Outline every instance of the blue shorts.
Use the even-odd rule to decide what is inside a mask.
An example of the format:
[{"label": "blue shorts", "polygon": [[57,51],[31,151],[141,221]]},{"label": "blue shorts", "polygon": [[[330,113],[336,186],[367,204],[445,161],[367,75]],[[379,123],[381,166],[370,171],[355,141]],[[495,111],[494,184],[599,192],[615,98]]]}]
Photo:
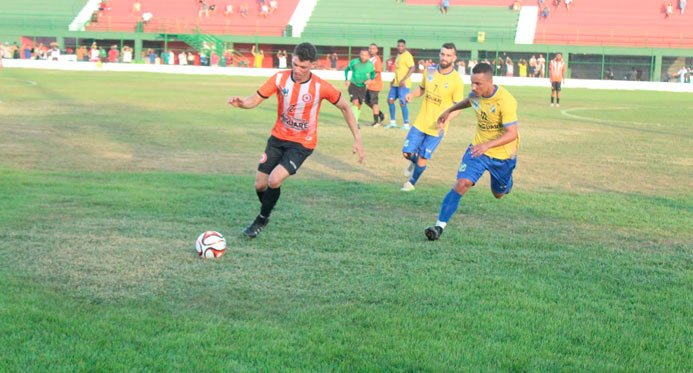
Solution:
[{"label": "blue shorts", "polygon": [[405,99],[406,95],[410,92],[410,88],[403,87],[391,86],[388,95],[388,100],[392,100],[399,99],[401,105],[406,105],[407,103]]},{"label": "blue shorts", "polygon": [[437,137],[429,135],[412,126],[409,131],[402,150],[403,153],[410,153],[417,154],[422,158],[427,159],[431,159],[432,154],[439,145],[443,138],[442,135]]},{"label": "blue shorts", "polygon": [[510,192],[512,188],[512,173],[516,165],[516,158],[512,158],[503,160],[492,158],[484,155],[474,158],[471,154],[472,145],[470,145],[464,155],[457,173],[457,179],[468,179],[475,184],[487,169],[491,176],[491,188],[494,193],[501,194],[506,194]]}]

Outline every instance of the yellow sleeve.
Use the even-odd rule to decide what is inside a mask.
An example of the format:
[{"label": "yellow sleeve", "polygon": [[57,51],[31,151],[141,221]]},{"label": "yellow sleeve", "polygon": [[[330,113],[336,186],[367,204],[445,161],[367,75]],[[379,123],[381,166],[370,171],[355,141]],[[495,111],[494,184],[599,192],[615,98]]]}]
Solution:
[{"label": "yellow sleeve", "polygon": [[507,93],[506,93],[501,101],[500,107],[501,113],[501,125],[505,126],[517,124],[518,119],[517,114],[517,103],[513,96]]},{"label": "yellow sleeve", "polygon": [[422,87],[425,91],[426,87],[426,83],[428,74],[427,68],[424,72],[422,77],[422,81],[420,83],[420,87]]}]

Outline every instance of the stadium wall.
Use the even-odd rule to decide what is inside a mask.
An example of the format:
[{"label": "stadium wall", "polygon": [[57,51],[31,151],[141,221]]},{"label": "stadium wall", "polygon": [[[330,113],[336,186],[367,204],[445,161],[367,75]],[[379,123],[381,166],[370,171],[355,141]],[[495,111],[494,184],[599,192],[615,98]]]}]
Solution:
[{"label": "stadium wall", "polygon": [[[268,77],[281,70],[264,68],[212,67],[139,64],[124,64],[120,63],[108,64],[69,61],[70,56],[63,56],[61,61],[13,60],[5,60],[5,68],[21,68],[72,71],[94,71],[162,73],[173,74],[206,75],[240,76],[249,77]],[[644,90],[674,92],[686,92],[693,93],[693,84],[672,84],[660,82],[625,81],[615,81],[580,79],[566,79],[564,86],[572,88],[627,90]],[[516,86],[551,87],[547,78],[494,77],[494,83],[509,86]],[[340,81],[345,80],[343,71],[315,70],[315,74],[327,80]],[[423,75],[416,73],[412,75],[413,82],[420,82]],[[393,73],[383,73],[383,79],[387,81],[393,78]],[[470,84],[469,76],[467,75],[462,77],[466,84]]]},{"label": "stadium wall", "polygon": [[[617,79],[621,78],[633,67],[643,70],[643,79],[654,81],[664,80],[663,76],[675,71],[674,66],[684,61],[693,59],[693,49],[638,48],[597,46],[527,45],[519,45],[512,42],[479,42],[457,41],[451,36],[451,40],[413,39],[408,45],[414,52],[415,59],[426,58],[436,59],[438,47],[444,42],[450,41],[456,42],[461,58],[480,60],[484,58],[492,59],[505,53],[517,56],[525,55],[527,60],[531,54],[543,54],[547,60],[557,52],[562,52],[568,63],[568,77],[599,79],[603,77],[606,69],[610,67],[616,70]],[[26,26],[21,28],[13,28],[12,32],[0,30],[0,41],[21,44],[23,40],[53,40],[62,46],[89,45],[93,42],[107,41],[111,44],[128,45],[135,49],[134,58],[141,61],[141,51],[149,48],[158,49],[168,49],[168,43],[177,42],[176,35],[144,33],[88,32],[73,32],[53,27],[39,28]],[[279,49],[292,50],[294,45],[304,41],[309,41],[316,45],[321,55],[336,50],[340,50],[340,67],[350,59],[355,57],[359,49],[373,42],[381,46],[385,60],[396,53],[396,40],[384,39],[368,36],[358,40],[336,40],[328,35],[307,40],[291,37],[229,36],[216,36],[227,43],[227,47],[234,48],[239,45],[239,52],[246,56],[250,55],[249,45],[256,44],[265,46],[266,55],[273,55]],[[271,66],[271,58],[266,57],[267,63]]]}]

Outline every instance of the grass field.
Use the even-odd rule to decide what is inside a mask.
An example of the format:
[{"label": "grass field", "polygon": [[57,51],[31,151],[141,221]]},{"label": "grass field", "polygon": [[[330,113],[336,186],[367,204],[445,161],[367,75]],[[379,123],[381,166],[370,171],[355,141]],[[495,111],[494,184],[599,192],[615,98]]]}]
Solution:
[{"label": "grass field", "polygon": [[[586,371],[690,371],[693,365],[693,216],[692,94],[564,89],[561,109],[548,108],[548,89],[510,87],[520,104],[521,148],[513,193],[499,202],[491,196],[487,175],[465,198],[439,242],[427,242],[422,229],[435,222],[440,202],[454,180],[459,160],[473,133],[473,115],[467,111],[458,117],[413,194],[401,194],[403,130],[361,128],[368,159],[360,166],[351,152],[351,135],[334,107],[324,104],[318,149],[297,174],[285,184],[271,223],[255,241],[238,236],[260,209],[253,188],[254,172],[276,113],[274,99],[249,112],[226,107],[226,96],[252,94],[263,79],[116,73],[82,73],[5,69],[0,74],[0,371]],[[198,260],[192,247],[197,234],[210,228],[226,234],[230,250],[219,260]]]}]

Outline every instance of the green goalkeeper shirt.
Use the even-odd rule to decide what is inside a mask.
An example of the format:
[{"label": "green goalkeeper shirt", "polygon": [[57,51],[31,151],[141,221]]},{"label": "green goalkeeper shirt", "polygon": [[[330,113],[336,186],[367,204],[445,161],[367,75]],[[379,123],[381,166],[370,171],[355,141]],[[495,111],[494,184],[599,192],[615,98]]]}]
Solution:
[{"label": "green goalkeeper shirt", "polygon": [[372,62],[368,59],[365,63],[361,62],[360,58],[354,58],[349,64],[345,70],[345,80],[349,80],[349,72],[352,71],[351,83],[359,87],[364,87],[367,80],[371,79],[375,79],[375,68]]}]

